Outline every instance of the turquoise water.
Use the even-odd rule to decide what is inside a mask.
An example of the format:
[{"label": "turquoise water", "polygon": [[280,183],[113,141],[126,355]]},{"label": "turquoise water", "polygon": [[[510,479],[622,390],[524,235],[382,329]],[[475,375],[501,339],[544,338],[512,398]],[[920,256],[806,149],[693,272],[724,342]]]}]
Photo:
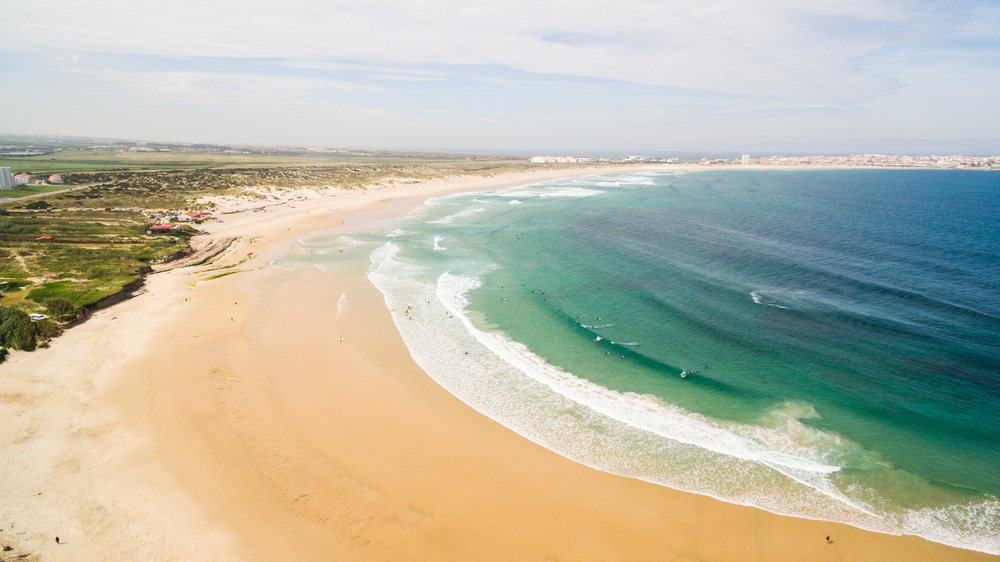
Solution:
[{"label": "turquoise water", "polygon": [[316,237],[308,244],[327,253],[309,258],[321,266],[348,252],[371,252],[371,279],[382,292],[415,359],[440,384],[471,406],[546,447],[596,468],[783,514],[843,522],[882,532],[915,534],[950,545],[1000,554],[1000,317],[1000,175],[962,171],[724,171],[626,173],[542,182],[498,190],[437,198],[408,215],[349,236]]}]

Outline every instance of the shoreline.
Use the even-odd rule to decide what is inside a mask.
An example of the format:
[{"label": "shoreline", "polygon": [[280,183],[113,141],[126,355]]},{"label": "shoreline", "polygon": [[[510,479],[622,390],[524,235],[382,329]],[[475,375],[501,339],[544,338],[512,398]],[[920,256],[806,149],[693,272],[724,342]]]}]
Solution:
[{"label": "shoreline", "polygon": [[[350,256],[351,263],[330,276],[322,271],[288,272],[267,265],[278,254],[300,251],[299,239],[314,232],[347,229],[399,213],[434,195],[561,177],[640,169],[639,166],[436,180],[286,203],[272,212],[226,215],[225,223],[212,223],[211,237],[241,236],[215,263],[175,269],[147,277],[147,292],[93,314],[89,321],[65,332],[51,348],[13,355],[0,369],[0,414],[16,421],[1,432],[6,473],[18,475],[0,485],[7,502],[0,509],[0,542],[50,559],[179,559],[518,560],[570,559],[873,560],[984,560],[997,558],[908,536],[883,535],[840,524],[787,517],[614,475],[580,465],[527,440],[473,410],[433,382],[411,359],[380,294],[366,278],[368,255]],[[230,270],[240,274],[205,279]]]}]

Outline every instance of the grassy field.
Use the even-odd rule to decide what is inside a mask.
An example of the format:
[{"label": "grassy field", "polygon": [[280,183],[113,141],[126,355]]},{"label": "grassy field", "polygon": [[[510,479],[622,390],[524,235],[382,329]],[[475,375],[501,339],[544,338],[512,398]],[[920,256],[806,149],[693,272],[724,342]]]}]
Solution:
[{"label": "grassy field", "polygon": [[[37,177],[70,172],[96,172],[172,170],[248,168],[321,167],[349,164],[384,164],[388,165],[418,162],[427,163],[463,163],[477,161],[445,154],[437,155],[377,152],[362,156],[336,153],[312,153],[296,151],[248,154],[209,152],[156,152],[69,151],[35,156],[7,156],[0,154],[0,167],[11,167],[13,174],[29,173]],[[494,161],[511,163],[522,159]]]},{"label": "grassy field", "polygon": [[[0,283],[7,282],[0,305],[17,307],[27,312],[37,312],[58,316],[74,316],[79,310],[121,290],[123,286],[134,281],[152,264],[187,248],[187,233],[147,235],[145,231],[150,221],[136,212],[54,212],[50,213],[14,213],[0,214]],[[55,310],[48,304],[57,299],[63,308]]]},{"label": "grassy field", "polygon": [[63,190],[73,187],[65,185],[23,185],[15,189],[0,191],[0,198],[16,198],[47,193]]},{"label": "grassy field", "polygon": [[38,176],[47,176],[54,173],[108,171],[155,170],[210,168],[246,165],[261,166],[270,166],[303,165],[312,160],[308,158],[298,158],[277,156],[273,157],[264,156],[206,153],[146,153],[91,151],[73,151],[36,156],[20,157],[0,156],[0,167],[9,166],[14,173],[28,173]]}]

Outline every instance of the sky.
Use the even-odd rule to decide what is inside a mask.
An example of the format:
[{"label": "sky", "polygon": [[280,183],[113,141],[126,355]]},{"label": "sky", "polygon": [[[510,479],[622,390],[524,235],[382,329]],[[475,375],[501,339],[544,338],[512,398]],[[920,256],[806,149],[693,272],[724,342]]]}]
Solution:
[{"label": "sky", "polygon": [[1000,2],[969,0],[765,0],[575,1],[559,0],[382,0],[346,2],[342,0],[10,0],[0,3],[0,72],[6,78],[0,92],[0,132],[125,138],[162,141],[511,154],[616,155],[848,154],[853,153],[1000,155]]}]

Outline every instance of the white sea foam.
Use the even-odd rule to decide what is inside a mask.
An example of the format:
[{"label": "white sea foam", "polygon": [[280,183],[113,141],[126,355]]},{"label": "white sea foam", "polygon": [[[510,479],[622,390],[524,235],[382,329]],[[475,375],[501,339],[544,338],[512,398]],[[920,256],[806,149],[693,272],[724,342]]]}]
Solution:
[{"label": "white sea foam", "polygon": [[522,204],[522,201],[516,199],[509,201],[509,204],[513,205],[517,205]]},{"label": "white sea foam", "polygon": [[678,442],[696,445],[708,450],[743,459],[761,462],[778,467],[785,467],[827,474],[837,471],[840,467],[824,464],[818,459],[799,457],[763,448],[753,440],[742,438],[732,432],[709,423],[706,418],[666,404],[652,396],[617,392],[577,377],[553,367],[525,347],[501,334],[482,331],[472,325],[464,310],[467,303],[465,294],[480,285],[476,278],[456,276],[445,273],[438,280],[437,297],[451,314],[460,319],[468,332],[480,343],[510,365],[559,394],[575,402],[623,423]]},{"label": "white sea foam", "polygon": [[470,216],[487,210],[483,208],[469,208],[471,209],[466,209],[453,214],[448,215],[440,219],[429,221],[427,221],[427,224],[450,224],[455,222],[455,219]]},{"label": "white sea foam", "polygon": [[407,231],[401,229],[397,229],[386,236],[388,237],[397,237],[402,236],[408,234]]},{"label": "white sea foam", "polygon": [[344,235],[339,238],[340,244],[346,246],[359,246],[367,243],[363,241],[352,237]]},{"label": "white sea foam", "polygon": [[440,246],[440,242],[444,241],[444,237],[436,236],[434,239],[433,245],[433,249],[437,251],[444,251],[448,249],[445,247]]},{"label": "white sea foam", "polygon": [[789,309],[789,307],[778,304],[774,300],[769,298],[761,291],[752,291],[750,295],[755,303],[764,305],[771,306],[783,309]]},{"label": "white sea foam", "polygon": [[285,257],[286,253],[282,253],[270,259],[267,263],[268,266],[287,271],[293,271],[290,268],[279,265],[280,260]]},{"label": "white sea foam", "polygon": [[337,313],[335,317],[335,320],[339,319],[340,315],[341,315],[342,311],[346,309],[348,304],[348,301],[346,297],[346,293],[342,293],[342,294],[338,300],[337,305]]},{"label": "white sea foam", "polygon": [[571,188],[567,189],[563,189],[553,192],[543,193],[539,196],[543,198],[554,197],[587,197],[601,194],[606,192],[600,190],[581,188]]},{"label": "white sea foam", "polygon": [[532,198],[541,195],[543,192],[535,190],[511,189],[494,192],[493,195],[500,197],[519,198]]}]

